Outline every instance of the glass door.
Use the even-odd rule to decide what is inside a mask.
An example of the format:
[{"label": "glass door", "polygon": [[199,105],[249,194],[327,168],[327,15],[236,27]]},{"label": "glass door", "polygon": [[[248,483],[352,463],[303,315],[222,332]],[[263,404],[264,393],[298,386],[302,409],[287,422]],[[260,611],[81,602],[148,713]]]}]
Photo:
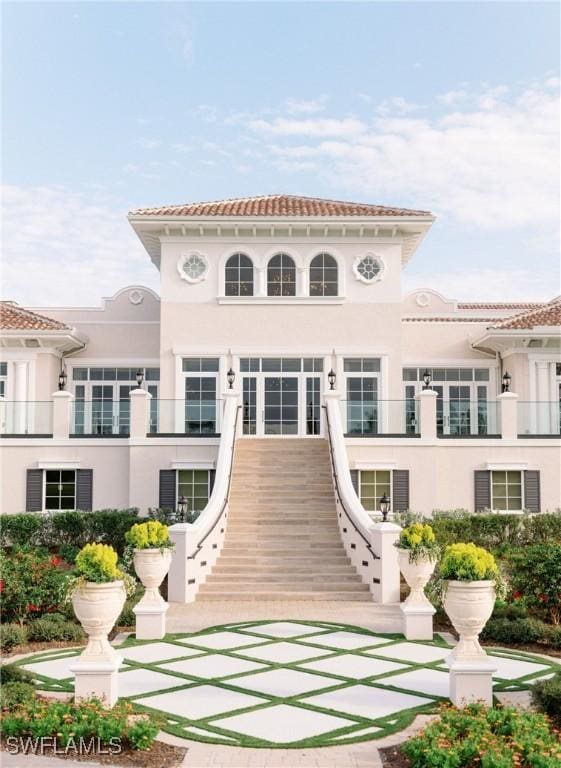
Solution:
[{"label": "glass door", "polygon": [[298,435],[299,419],[298,376],[264,376],[264,435]]},{"label": "glass door", "polygon": [[91,418],[92,418],[91,431],[92,434],[113,434],[113,423],[114,407],[113,400],[114,388],[112,384],[106,385],[92,385]]},{"label": "glass door", "polygon": [[244,376],[242,382],[243,432],[244,435],[257,435],[257,377],[253,376]]},{"label": "glass door", "polygon": [[470,386],[462,386],[450,385],[448,391],[448,406],[449,412],[448,416],[449,434],[454,435],[458,435],[471,434],[471,417]]},{"label": "glass door", "polygon": [[321,378],[318,376],[307,376],[305,383],[305,409],[306,407],[305,418],[306,422],[305,427],[305,435],[319,435],[321,431]]},{"label": "glass door", "polygon": [[378,381],[376,377],[361,377],[347,376],[347,434],[378,434]]},{"label": "glass door", "polygon": [[216,434],[216,376],[186,376],[185,381],[185,433],[208,434]]}]

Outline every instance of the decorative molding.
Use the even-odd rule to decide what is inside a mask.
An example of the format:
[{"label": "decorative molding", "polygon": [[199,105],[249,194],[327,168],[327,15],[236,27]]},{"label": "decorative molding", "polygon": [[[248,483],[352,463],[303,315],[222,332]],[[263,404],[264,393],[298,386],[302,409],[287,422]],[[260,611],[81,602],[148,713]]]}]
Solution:
[{"label": "decorative molding", "polygon": [[[385,261],[383,257],[373,252],[368,252],[365,254],[361,254],[355,258],[352,268],[356,279],[364,284],[371,285],[383,279],[386,267]],[[359,266],[365,262],[371,266],[372,277],[368,277],[359,271]],[[375,263],[378,267],[378,270],[375,275],[373,272]]]},{"label": "decorative molding", "polygon": [[196,284],[206,279],[209,269],[209,263],[207,257],[198,251],[191,251],[180,256],[177,262],[177,270],[181,279],[191,284]]},{"label": "decorative molding", "polygon": [[426,307],[430,304],[431,298],[428,293],[423,291],[424,292],[419,292],[416,296],[415,301],[418,306],[422,308]]},{"label": "decorative molding", "polygon": [[137,289],[133,289],[129,292],[128,296],[130,303],[134,305],[139,305],[143,302],[144,298],[144,294],[141,290]]},{"label": "decorative molding", "polygon": [[69,461],[71,460],[37,460],[37,468],[40,469],[51,470],[49,469],[66,470],[79,469],[81,466],[81,461],[79,460]]},{"label": "decorative molding", "polygon": [[216,461],[200,460],[198,461],[195,460],[191,461],[170,461],[170,468],[173,470],[189,470],[193,469],[210,470],[215,469],[216,465]]}]

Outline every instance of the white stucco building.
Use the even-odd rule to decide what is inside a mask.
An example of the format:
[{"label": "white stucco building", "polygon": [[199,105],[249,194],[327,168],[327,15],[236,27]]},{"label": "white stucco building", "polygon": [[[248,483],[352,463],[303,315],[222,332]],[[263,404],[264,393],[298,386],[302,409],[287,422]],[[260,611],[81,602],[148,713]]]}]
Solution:
[{"label": "white stucco building", "polygon": [[[239,407],[235,436],[262,446],[265,438],[310,441],[327,438],[325,399],[334,404],[332,448],[342,450],[364,511],[377,510],[385,493],[393,510],[431,511],[452,508],[545,511],[560,507],[561,302],[557,298],[548,303],[461,303],[428,289],[402,295],[402,275],[412,257],[422,258],[421,244],[435,218],[428,212],[287,196],[272,196],[133,211],[128,218],[161,277],[160,296],[144,286],[127,286],[96,307],[22,308],[11,302],[3,302],[0,376],[2,451],[2,512],[33,510],[175,507],[182,495],[196,511],[206,507],[213,485],[221,441],[232,441],[225,431],[229,401]],[[505,372],[510,375],[510,393],[500,398]],[[60,370],[66,373],[65,389],[57,394]],[[427,373],[431,394],[421,395]],[[139,370],[142,387],[132,398]],[[229,391],[227,372],[236,375]]]}]

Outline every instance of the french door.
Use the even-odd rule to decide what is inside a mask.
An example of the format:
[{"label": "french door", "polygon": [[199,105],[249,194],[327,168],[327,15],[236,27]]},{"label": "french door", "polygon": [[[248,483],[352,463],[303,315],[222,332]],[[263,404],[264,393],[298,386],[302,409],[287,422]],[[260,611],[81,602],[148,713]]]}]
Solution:
[{"label": "french door", "polygon": [[321,434],[321,376],[307,375],[258,375],[243,376],[242,382],[243,398],[243,434],[248,435],[277,437],[284,436],[317,436]]},{"label": "french door", "polygon": [[[74,388],[75,399],[74,408],[74,434],[95,435],[120,435],[127,436],[130,432],[130,391],[135,388],[133,384],[104,383],[98,384],[76,384]],[[157,418],[156,414],[158,387],[155,383],[145,387],[152,397],[150,405],[150,423],[153,424]]]}]

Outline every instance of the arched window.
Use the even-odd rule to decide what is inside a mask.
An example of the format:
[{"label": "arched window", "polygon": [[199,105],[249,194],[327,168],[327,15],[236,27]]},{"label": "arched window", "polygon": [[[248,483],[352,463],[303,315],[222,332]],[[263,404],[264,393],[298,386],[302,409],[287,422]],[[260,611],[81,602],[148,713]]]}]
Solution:
[{"label": "arched window", "polygon": [[338,270],[337,263],[334,257],[326,253],[320,253],[312,259],[310,266],[310,296],[338,296]]},{"label": "arched window", "polygon": [[279,253],[272,257],[268,264],[267,273],[267,296],[296,296],[296,270],[294,261],[290,256],[284,253]]},{"label": "arched window", "polygon": [[253,296],[254,292],[254,279],[253,262],[248,256],[242,253],[236,253],[227,260],[225,267],[225,296]]}]

